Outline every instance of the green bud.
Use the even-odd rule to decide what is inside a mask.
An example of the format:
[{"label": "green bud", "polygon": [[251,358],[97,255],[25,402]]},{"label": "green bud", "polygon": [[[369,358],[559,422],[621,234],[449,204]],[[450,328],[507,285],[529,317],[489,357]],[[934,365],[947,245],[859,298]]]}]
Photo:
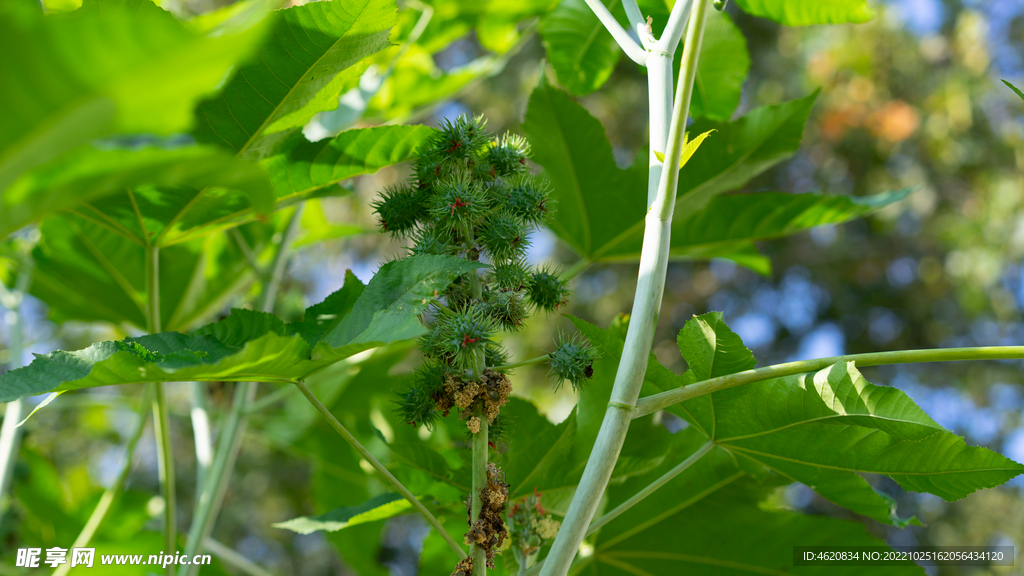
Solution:
[{"label": "green bud", "polygon": [[552,211],[554,202],[550,197],[550,192],[546,184],[530,174],[524,174],[516,177],[507,183],[504,190],[507,195],[503,205],[506,209],[527,224],[534,225],[542,224]]},{"label": "green bud", "polygon": [[713,0],[713,5],[715,9],[719,11],[723,11],[727,6],[728,0]]},{"label": "green bud", "polygon": [[441,310],[433,323],[429,332],[420,339],[420,348],[424,355],[461,370],[475,368],[476,353],[486,353],[487,347],[493,343],[492,337],[497,329],[495,322],[484,313],[481,306],[471,305],[460,311]]}]

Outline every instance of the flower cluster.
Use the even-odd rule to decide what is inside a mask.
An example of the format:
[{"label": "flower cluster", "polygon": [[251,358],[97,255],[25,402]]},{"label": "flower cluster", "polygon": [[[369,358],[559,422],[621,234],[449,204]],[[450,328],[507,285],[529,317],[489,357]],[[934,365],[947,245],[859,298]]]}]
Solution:
[{"label": "flower cluster", "polygon": [[532,494],[513,506],[509,513],[509,525],[514,545],[518,554],[527,557],[537,552],[546,541],[554,540],[560,525],[542,506],[542,494],[536,491]]}]

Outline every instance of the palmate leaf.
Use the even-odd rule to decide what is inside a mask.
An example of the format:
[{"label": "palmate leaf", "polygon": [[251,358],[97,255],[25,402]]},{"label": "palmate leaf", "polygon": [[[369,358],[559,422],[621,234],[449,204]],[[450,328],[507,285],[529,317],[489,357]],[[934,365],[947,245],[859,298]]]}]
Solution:
[{"label": "palmate leaf", "polygon": [[23,10],[16,6],[0,16],[0,52],[20,55],[0,62],[0,77],[5,88],[0,101],[7,118],[0,129],[0,192],[22,173],[43,164],[95,138],[115,132],[167,134],[186,130],[191,127],[193,106],[198,99],[213,91],[236,62],[247,55],[261,35],[258,29],[211,39],[189,31],[169,13],[145,0],[86,0],[82,8],[69,14],[44,17],[35,6]]},{"label": "palmate leaf", "polygon": [[417,336],[425,330],[417,319],[435,298],[435,291],[444,289],[454,278],[484,265],[446,256],[417,256],[385,264],[365,288],[350,274],[344,287],[321,303],[309,308],[304,319],[287,325],[273,315],[234,309],[228,318],[186,334],[170,332],[95,344],[84,350],[40,355],[27,367],[0,375],[0,397],[5,401],[32,395],[106,385],[166,381],[250,381],[289,382],[303,379],[310,374],[358,352],[387,343]]},{"label": "palmate leaf", "polygon": [[[33,279],[29,292],[47,304],[51,318],[60,322],[71,320],[104,322],[145,330],[145,252],[141,245],[97,223],[102,220],[96,212],[82,211],[88,218],[72,215],[50,217],[41,224],[40,244],[32,251]],[[212,235],[204,238],[164,248],[160,252],[161,325],[170,330],[186,330],[194,328],[221,310],[238,290],[254,280],[250,267],[237,243],[226,235]],[[260,257],[272,248],[271,237],[277,227],[249,225],[238,230]]]},{"label": "palmate leaf", "polygon": [[[977,490],[999,485],[1024,471],[1023,466],[984,448],[967,446],[962,438],[942,429],[899,389],[872,385],[865,380],[851,362],[841,361],[832,367],[810,374],[777,378],[716,392],[684,402],[681,406],[684,417],[717,446],[735,455],[742,468],[756,475],[769,470],[788,479],[804,483],[829,500],[877,520],[902,525],[908,522],[897,517],[892,499],[875,491],[859,473],[885,474],[908,490],[929,492],[948,500],[960,499]],[[691,319],[680,334],[680,347],[692,369],[687,380],[700,380],[751,367],[753,358],[716,312]]]},{"label": "palmate leaf", "polygon": [[357,506],[337,508],[319,516],[311,517],[299,517],[286,521],[273,524],[275,528],[285,529],[302,534],[308,534],[318,531],[334,532],[352,526],[369,522],[386,519],[406,512],[411,508],[411,504],[401,495],[394,493],[382,493]]},{"label": "palmate leaf", "polygon": [[200,141],[224,145],[244,157],[263,158],[276,152],[275,145],[305,124],[318,112],[336,108],[340,94],[355,85],[368,64],[365,58],[387,46],[389,30],[396,23],[397,6],[393,0],[331,0],[301,5],[275,12],[268,38],[258,47],[256,55],[238,68],[219,95],[199,104],[195,134]]},{"label": "palmate leaf", "polygon": [[[761,510],[750,496],[750,490],[734,485],[705,498],[658,522],[625,525],[625,530],[602,530],[595,544],[595,550],[578,573],[587,575],[618,576],[648,574],[682,574],[702,576],[720,576],[724,574],[783,574],[832,576],[864,574],[865,568],[857,566],[793,566],[793,545],[818,545],[885,546],[884,542],[869,536],[859,523],[819,516],[810,516],[784,511]],[[881,575],[923,575],[924,571],[909,560],[905,563],[871,567],[870,573]]]},{"label": "palmate leaf", "polygon": [[[694,153],[680,173],[679,199],[674,216],[671,255],[679,259],[727,257],[766,273],[768,261],[758,256],[753,242],[779,237],[822,225],[849,221],[902,198],[904,193],[892,193],[857,199],[810,194],[794,195],[774,193],[718,196],[745,184],[752,177],[795,152],[813,96],[776,107],[759,108],[735,122],[722,123],[699,120],[691,126],[691,135],[715,130]],[[639,257],[642,240],[647,189],[646,154],[628,169],[618,169],[601,123],[565,94],[542,81],[532,94],[523,129],[530,138],[536,159],[553,184],[553,195],[562,207],[548,226],[583,257],[596,261],[631,260]]]},{"label": "palmate leaf", "polygon": [[272,208],[275,196],[273,186],[264,171],[252,163],[238,159],[213,146],[195,146],[167,149],[155,147],[139,149],[101,149],[85,146],[23,175],[0,196],[0,238],[48,214],[76,206],[84,202],[95,202],[102,205],[102,198],[114,194],[124,195],[125,190],[153,186],[174,187],[211,185],[236,190],[238,198],[258,212],[266,213]]},{"label": "palmate leaf", "polygon": [[770,19],[788,26],[801,26],[819,24],[859,23],[867,22],[875,17],[876,13],[865,0],[736,0],[738,5],[749,14]]},{"label": "palmate leaf", "polygon": [[[621,51],[614,39],[583,0],[564,0],[544,19],[541,29],[541,36],[545,46],[548,59],[555,71],[560,84],[573,94],[584,95],[598,89],[608,80],[620,57]],[[620,0],[608,0],[604,2],[613,13],[620,13],[620,19],[625,19]]]},{"label": "palmate leaf", "polygon": [[[254,221],[261,210],[252,200],[251,193],[239,192],[239,187],[229,188],[230,180],[221,188],[213,178],[200,185],[188,182],[175,186],[148,186],[127,192],[122,188],[116,193],[76,207],[75,212],[91,215],[137,243],[149,242],[161,246],[170,246]],[[421,126],[387,126],[346,131],[332,139],[308,143],[297,130],[287,141],[284,151],[258,163],[269,176],[272,186],[268,205],[271,210],[282,208],[308,198],[326,194],[341,195],[349,191],[335,186],[340,182],[414,157],[420,145],[433,133],[433,129]],[[231,159],[235,164],[249,165],[240,159]]]}]

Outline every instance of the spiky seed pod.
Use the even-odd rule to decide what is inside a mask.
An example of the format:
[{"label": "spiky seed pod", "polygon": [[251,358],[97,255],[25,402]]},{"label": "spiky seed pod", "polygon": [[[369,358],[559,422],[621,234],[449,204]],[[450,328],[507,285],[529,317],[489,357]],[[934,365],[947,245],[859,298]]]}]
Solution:
[{"label": "spiky seed pod", "polygon": [[550,189],[546,183],[529,174],[523,174],[512,179],[505,185],[507,198],[503,204],[506,210],[513,214],[525,223],[531,225],[541,225],[552,211],[554,202],[550,197]]},{"label": "spiky seed pod", "polygon": [[426,355],[462,370],[475,368],[476,353],[485,353],[488,345],[493,344],[492,338],[497,328],[496,323],[485,314],[480,306],[470,305],[458,311],[441,310],[434,322],[431,331],[421,338],[421,351]]},{"label": "spiky seed pod", "polygon": [[506,290],[522,290],[528,286],[532,277],[527,264],[523,259],[517,259],[502,263],[498,263],[492,267],[491,281],[500,288]]},{"label": "spiky seed pod", "polygon": [[419,344],[419,348],[421,352],[425,357],[436,360],[441,363],[450,365],[452,361],[447,335],[444,330],[444,325],[442,319],[446,313],[441,311],[427,333],[420,337]]},{"label": "spiky seed pod", "polygon": [[587,339],[582,337],[577,334],[567,340],[563,335],[559,337],[558,347],[548,355],[550,367],[549,376],[555,377],[556,383],[555,388],[558,389],[564,380],[569,380],[574,390],[578,391],[585,382],[593,376],[593,363],[600,355]]},{"label": "spiky seed pod", "polygon": [[416,193],[410,187],[404,185],[385,188],[380,197],[371,204],[378,217],[378,221],[383,231],[391,233],[393,236],[401,238],[413,231],[419,221],[425,220],[427,216],[426,208],[422,195]]},{"label": "spiky seed pod", "polygon": [[404,421],[411,425],[416,426],[421,424],[432,430],[438,417],[435,402],[427,390],[419,386],[413,386],[401,393],[397,403],[399,412]]},{"label": "spiky seed pod", "polygon": [[484,299],[484,310],[491,318],[507,330],[516,331],[520,329],[528,315],[527,307],[524,302],[524,295],[519,292],[511,290],[491,290],[486,293]]},{"label": "spiky seed pod", "polygon": [[507,212],[501,212],[489,220],[480,232],[478,239],[495,262],[506,262],[519,259],[523,257],[529,244],[527,236],[528,230],[518,218]]},{"label": "spiky seed pod", "polygon": [[468,280],[463,277],[458,279],[450,285],[445,293],[445,298],[450,308],[454,310],[462,310],[471,304],[473,299],[470,284]]},{"label": "spiky seed pod", "polygon": [[414,381],[415,387],[423,390],[430,397],[443,392],[446,377],[449,372],[448,368],[441,365],[428,363],[415,372]]},{"label": "spiky seed pod", "polygon": [[485,361],[487,366],[491,367],[504,365],[509,363],[510,355],[507,349],[499,345],[488,346],[485,352]]},{"label": "spiky seed pod", "polygon": [[452,167],[444,162],[443,159],[436,155],[426,155],[420,157],[414,164],[411,186],[417,190],[429,194],[433,193],[436,188],[437,183],[452,176],[453,172]]},{"label": "spiky seed pod", "polygon": [[460,249],[458,245],[453,241],[451,233],[446,231],[433,228],[420,228],[411,235],[414,245],[408,250],[414,255],[457,255]]},{"label": "spiky seed pod", "polygon": [[527,167],[526,161],[530,154],[530,148],[526,139],[519,135],[505,134],[501,139],[488,148],[484,154],[481,168],[492,178],[506,176],[525,171]]},{"label": "spiky seed pod", "polygon": [[465,177],[446,180],[438,183],[436,194],[433,198],[429,214],[433,225],[443,230],[454,230],[459,231],[474,226],[489,211],[490,203],[487,195],[475,181]]},{"label": "spiky seed pod", "polygon": [[463,164],[469,161],[475,161],[485,145],[490,141],[491,137],[485,128],[486,122],[482,115],[472,118],[461,114],[455,121],[443,120],[437,133],[430,141],[428,145],[428,156],[449,163],[453,162]]},{"label": "spiky seed pod", "polygon": [[528,297],[535,306],[546,311],[553,311],[566,302],[571,292],[565,288],[565,284],[552,270],[544,269],[534,273],[530,279],[528,287]]}]

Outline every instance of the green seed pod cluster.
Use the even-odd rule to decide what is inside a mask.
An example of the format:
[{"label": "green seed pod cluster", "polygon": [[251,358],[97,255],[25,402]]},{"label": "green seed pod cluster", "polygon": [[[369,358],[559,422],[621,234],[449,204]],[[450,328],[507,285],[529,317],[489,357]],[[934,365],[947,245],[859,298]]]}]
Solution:
[{"label": "green seed pod cluster", "polygon": [[[481,418],[487,418],[492,441],[504,433],[499,408],[507,402],[511,386],[499,367],[510,364],[507,351],[495,342],[497,331],[519,331],[533,312],[554,310],[567,302],[570,292],[554,270],[533,268],[525,261],[531,232],[548,219],[554,206],[548,186],[529,171],[530,145],[521,136],[507,135],[497,139],[486,130],[484,119],[464,117],[443,124],[421,149],[408,182],[384,190],[372,204],[382,231],[410,244],[410,255],[438,255],[457,256],[491,265],[485,271],[466,274],[438,292],[437,306],[427,320],[427,332],[418,344],[427,363],[397,400],[398,410],[410,424],[431,426],[454,410],[472,432],[483,428]],[[570,380],[576,388],[583,378],[574,372]],[[551,358],[562,363],[564,354],[555,353]]]},{"label": "green seed pod cluster", "polygon": [[550,368],[549,375],[556,379],[556,388],[561,386],[561,383],[568,379],[574,390],[578,391],[582,385],[593,376],[593,363],[599,357],[599,353],[586,338],[576,335],[571,338],[560,336],[558,346],[555,351],[549,353],[549,360]]}]

